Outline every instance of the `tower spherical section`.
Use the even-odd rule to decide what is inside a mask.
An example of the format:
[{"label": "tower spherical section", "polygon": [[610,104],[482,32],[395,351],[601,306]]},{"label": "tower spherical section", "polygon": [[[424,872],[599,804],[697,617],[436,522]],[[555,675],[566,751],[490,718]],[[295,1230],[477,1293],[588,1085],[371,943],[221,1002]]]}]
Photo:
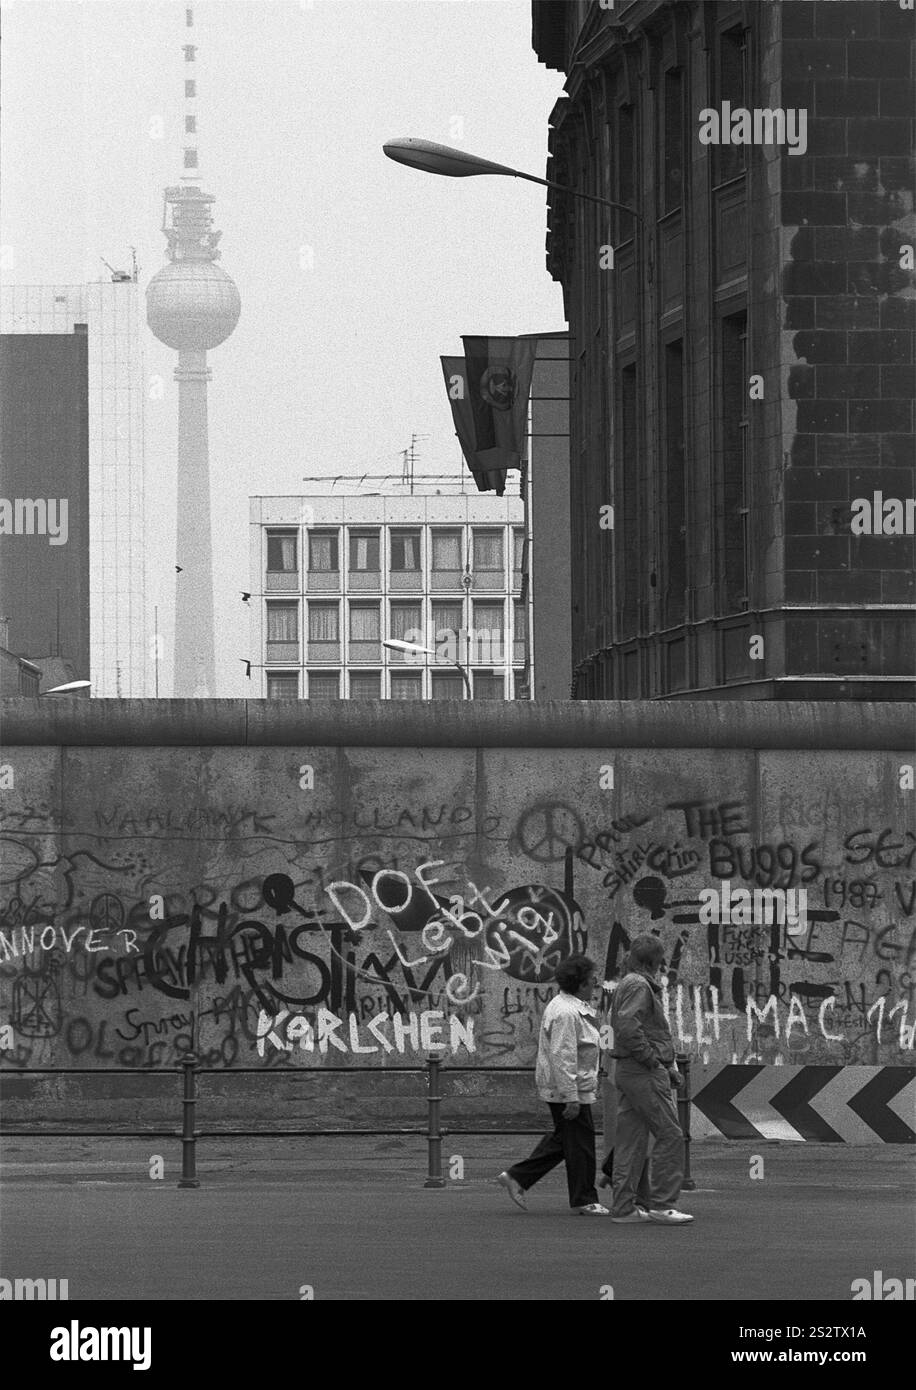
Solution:
[{"label": "tower spherical section", "polygon": [[169,263],[154,275],[147,286],[147,321],[154,335],[168,347],[179,350],[207,350],[217,347],[229,337],[238,322],[241,307],[238,289],[230,276],[211,260],[183,260]]}]

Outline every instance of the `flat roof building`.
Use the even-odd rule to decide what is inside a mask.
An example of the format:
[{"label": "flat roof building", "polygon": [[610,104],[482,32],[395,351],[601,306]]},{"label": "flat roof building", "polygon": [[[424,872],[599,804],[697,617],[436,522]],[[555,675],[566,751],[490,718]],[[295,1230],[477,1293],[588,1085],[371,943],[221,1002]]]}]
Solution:
[{"label": "flat roof building", "polygon": [[[88,503],[84,484],[71,468],[68,515],[69,535],[55,564],[71,564],[79,546],[88,550],[88,594],[82,578],[73,590],[51,575],[41,591],[61,589],[61,647],[81,677],[91,679],[93,697],[146,697],[153,636],[146,615],[144,530],[145,526],[144,381],[137,285],[131,278],[80,285],[5,286],[0,292],[0,334],[35,335],[36,347],[7,341],[4,350],[8,364],[49,353],[82,354],[88,409],[81,426],[88,440]],[[50,409],[41,377],[32,375],[4,408],[3,477],[29,475],[29,497],[42,490],[39,479],[47,478],[49,490],[64,461],[60,451],[64,422],[59,401]],[[11,618],[11,642],[20,644],[20,623],[9,597],[22,584],[34,592],[31,571],[23,571],[14,549],[3,544],[9,559],[4,571],[4,614]],[[32,658],[45,653],[46,641],[22,643]],[[57,630],[42,599],[41,625]],[[79,429],[75,404],[68,414],[68,431]],[[84,606],[79,619],[69,611],[74,604]],[[88,672],[83,650],[88,645]]]},{"label": "flat roof building", "polygon": [[[250,504],[252,695],[273,699],[511,699],[530,696],[533,654],[528,640],[530,596],[523,601],[524,509],[521,496],[417,495],[379,495],[254,497]],[[391,641],[414,645],[408,649],[386,646]]]}]

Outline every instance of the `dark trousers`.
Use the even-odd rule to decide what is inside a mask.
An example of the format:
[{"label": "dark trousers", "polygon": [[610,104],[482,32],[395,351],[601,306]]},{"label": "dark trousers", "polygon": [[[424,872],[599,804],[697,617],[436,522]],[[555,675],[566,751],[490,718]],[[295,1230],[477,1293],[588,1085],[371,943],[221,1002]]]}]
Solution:
[{"label": "dark trousers", "polygon": [[577,1119],[563,1120],[564,1103],[549,1103],[554,1129],[542,1139],[528,1158],[508,1169],[508,1173],[526,1191],[561,1162],[565,1162],[570,1206],[575,1208],[597,1203],[598,1199],[595,1184],[596,1167],[595,1134],[591,1105],[580,1105]]}]

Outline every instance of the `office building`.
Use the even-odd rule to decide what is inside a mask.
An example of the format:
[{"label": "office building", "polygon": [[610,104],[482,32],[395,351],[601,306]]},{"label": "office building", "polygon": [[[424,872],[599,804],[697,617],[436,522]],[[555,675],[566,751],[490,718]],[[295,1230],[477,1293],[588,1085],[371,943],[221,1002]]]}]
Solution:
[{"label": "office building", "polygon": [[91,679],[93,696],[141,697],[147,694],[151,633],[145,609],[144,424],[144,379],[136,282],[130,275],[110,281],[71,286],[4,286],[0,292],[3,385],[2,422],[3,498],[45,502],[45,530],[55,515],[49,502],[66,499],[67,538],[52,545],[35,517],[32,534],[5,535],[0,542],[0,606],[10,621],[10,644],[32,658],[59,653],[70,660],[80,679]]},{"label": "office building", "polygon": [[[253,497],[250,506],[252,695],[272,699],[463,699],[500,699],[519,698],[531,691],[532,653],[527,639],[529,598],[523,601],[524,507],[520,496],[417,495]],[[386,647],[389,639],[429,651]]]}]

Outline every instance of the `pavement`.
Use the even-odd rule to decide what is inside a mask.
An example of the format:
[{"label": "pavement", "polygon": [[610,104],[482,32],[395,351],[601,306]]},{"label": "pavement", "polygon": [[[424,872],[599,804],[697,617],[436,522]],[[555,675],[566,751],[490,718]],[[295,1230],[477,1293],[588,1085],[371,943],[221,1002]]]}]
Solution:
[{"label": "pavement", "polygon": [[683,1194],[680,1206],[697,1217],[689,1227],[623,1226],[569,1212],[562,1167],[531,1191],[527,1215],[516,1208],[493,1179],[502,1168],[531,1151],[532,1135],[450,1135],[443,1143],[444,1189],[426,1189],[426,1144],[417,1136],[210,1138],[197,1142],[198,1189],[179,1189],[180,1147],[176,1139],[6,1137],[0,1143],[0,1277],[67,1278],[70,1300],[462,1300],[753,1300],[850,1302],[853,1279],[916,1275],[914,1220],[916,1154],[912,1146],[700,1142],[692,1147],[697,1190]]}]

